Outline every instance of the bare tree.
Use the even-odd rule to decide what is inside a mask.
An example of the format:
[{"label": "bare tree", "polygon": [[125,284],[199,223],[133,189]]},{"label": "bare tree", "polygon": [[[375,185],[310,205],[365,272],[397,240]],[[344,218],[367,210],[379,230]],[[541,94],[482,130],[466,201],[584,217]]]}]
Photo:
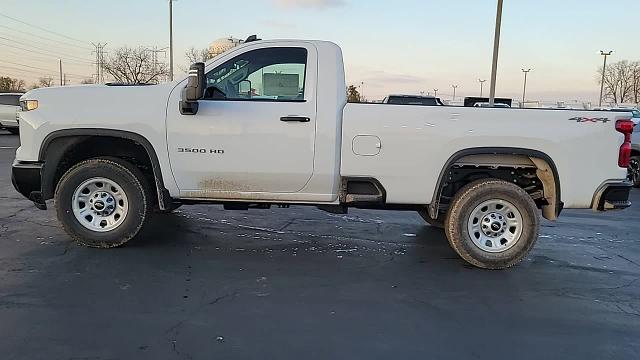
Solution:
[{"label": "bare tree", "polygon": [[135,48],[123,47],[115,50],[108,57],[103,65],[103,69],[109,74],[118,82],[126,84],[149,84],[158,83],[168,75],[168,66],[164,63],[154,62],[153,53],[142,47]]},{"label": "bare tree", "polygon": [[631,101],[636,104],[640,104],[640,61],[635,61],[630,64],[631,86]]},{"label": "bare tree", "polygon": [[20,92],[25,90],[25,81],[23,80],[2,76],[4,77],[0,77],[0,92],[9,92],[16,91]]},{"label": "bare tree", "polygon": [[213,57],[210,53],[208,49],[197,49],[193,47],[192,47],[185,52],[185,56],[188,62],[188,64],[192,64],[198,62],[205,62]]},{"label": "bare tree", "polygon": [[[628,61],[624,60],[607,66],[604,78],[604,91],[603,98],[613,103],[622,103],[626,101],[632,100],[633,84],[633,72],[632,67]],[[599,84],[601,81],[603,68],[598,69]]]},{"label": "bare tree", "polygon": [[49,76],[47,77],[40,77],[38,81],[38,87],[50,87],[54,85],[54,81],[53,77]]}]

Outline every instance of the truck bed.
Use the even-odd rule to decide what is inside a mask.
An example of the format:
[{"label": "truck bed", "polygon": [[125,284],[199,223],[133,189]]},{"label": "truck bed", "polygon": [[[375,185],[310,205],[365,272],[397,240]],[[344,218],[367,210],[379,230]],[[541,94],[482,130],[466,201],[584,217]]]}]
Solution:
[{"label": "truck bed", "polygon": [[615,119],[624,117],[624,113],[567,110],[478,108],[458,107],[435,107],[376,104],[349,104],[345,105],[343,113],[342,151],[341,174],[348,177],[371,177],[377,179],[385,189],[387,203],[410,204],[421,204],[430,203],[441,171],[449,159],[461,150],[472,148],[520,148],[542,152],[555,162],[562,187],[562,200],[567,208],[590,208],[594,190],[614,175],[619,179],[625,178],[627,170],[618,166],[618,149],[625,136],[615,131]]}]

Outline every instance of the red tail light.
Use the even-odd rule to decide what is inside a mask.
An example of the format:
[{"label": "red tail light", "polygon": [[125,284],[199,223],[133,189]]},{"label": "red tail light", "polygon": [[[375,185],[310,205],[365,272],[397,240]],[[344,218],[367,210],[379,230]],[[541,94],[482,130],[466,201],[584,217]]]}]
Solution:
[{"label": "red tail light", "polygon": [[634,124],[632,120],[628,119],[622,120],[616,120],[616,130],[624,135],[624,143],[620,146],[618,163],[619,167],[625,168],[629,166],[631,155],[631,138],[634,128]]}]

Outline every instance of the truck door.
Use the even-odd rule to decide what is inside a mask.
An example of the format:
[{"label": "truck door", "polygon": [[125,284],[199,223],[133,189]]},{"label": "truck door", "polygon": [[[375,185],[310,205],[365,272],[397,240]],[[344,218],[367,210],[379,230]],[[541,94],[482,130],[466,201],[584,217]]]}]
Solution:
[{"label": "truck door", "polygon": [[169,111],[167,119],[168,145],[172,170],[182,196],[197,198],[256,198],[255,193],[295,193],[303,189],[313,173],[316,119],[316,102],[315,93],[317,66],[317,53],[314,47],[266,47],[257,44],[232,57],[224,57],[206,69],[207,89],[204,99],[199,101],[199,108],[196,115],[182,115],[176,111]]}]

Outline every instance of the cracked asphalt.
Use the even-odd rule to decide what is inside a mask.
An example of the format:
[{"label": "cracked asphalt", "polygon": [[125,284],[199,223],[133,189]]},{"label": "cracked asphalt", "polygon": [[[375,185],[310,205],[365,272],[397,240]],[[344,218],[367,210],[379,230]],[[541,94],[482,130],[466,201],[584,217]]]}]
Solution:
[{"label": "cracked asphalt", "polygon": [[442,232],[424,224],[416,213],[354,210],[347,215],[329,214],[311,207],[224,212],[219,206],[184,206],[174,214],[153,217],[140,237],[124,248],[107,250],[90,249],[73,245],[58,224],[53,210],[39,211],[17,193],[10,183],[10,167],[19,138],[0,131],[0,262],[0,353],[3,359],[419,359],[546,359],[637,359],[640,347],[640,191],[634,190],[632,200],[638,204],[623,212],[594,214],[589,211],[566,211],[557,223],[545,222],[537,245],[525,262],[507,271],[483,271],[465,265],[449,247]]}]

